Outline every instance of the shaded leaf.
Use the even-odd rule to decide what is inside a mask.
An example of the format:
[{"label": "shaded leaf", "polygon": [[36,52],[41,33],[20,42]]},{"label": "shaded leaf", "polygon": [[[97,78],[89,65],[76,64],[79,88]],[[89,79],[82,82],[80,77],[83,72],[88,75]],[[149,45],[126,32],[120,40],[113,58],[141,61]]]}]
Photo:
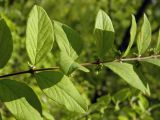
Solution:
[{"label": "shaded leaf", "polygon": [[53,30],[52,23],[50,19],[44,9],[40,7],[35,5],[31,11],[29,17],[27,24],[26,39],[26,47],[28,55],[30,59],[31,64],[35,65],[36,64],[40,62],[44,57],[52,48],[54,40],[53,34]]},{"label": "shaded leaf", "polygon": [[63,75],[63,73],[55,71],[47,71],[45,72],[40,72],[36,74],[35,75],[36,79],[38,84],[42,90],[47,96],[61,105],[63,105],[69,110],[75,112],[79,112],[83,113],[87,110],[87,106],[84,100],[80,95],[77,90],[67,76]]},{"label": "shaded leaf", "polygon": [[114,94],[113,99],[114,102],[122,102],[131,96],[132,94],[129,88],[124,88],[126,89],[123,89]]},{"label": "shaded leaf", "polygon": [[122,78],[129,84],[134,87],[140,90],[144,93],[149,95],[149,93],[147,89],[144,85],[143,83],[135,72],[132,65],[127,63],[111,62],[107,63],[104,63],[104,66],[108,67],[110,69]]},{"label": "shaded leaf", "polygon": [[138,54],[140,55],[144,53],[147,49],[151,41],[151,30],[150,23],[146,15],[144,13],[144,17],[143,20],[144,18],[140,33],[139,32],[137,40]]},{"label": "shaded leaf", "polygon": [[38,98],[31,88],[26,85],[27,84],[22,83],[12,80],[6,79],[2,79],[4,80],[0,80],[0,98],[2,102],[4,102],[7,107],[10,111],[15,117],[18,120],[42,120],[41,116],[42,112],[42,110],[40,102],[38,99]]},{"label": "shaded leaf", "polygon": [[134,42],[136,35],[137,28],[136,21],[134,15],[132,15],[132,23],[130,31],[130,41],[128,46],[125,52],[122,57],[126,57],[130,51],[131,48]]},{"label": "shaded leaf", "polygon": [[114,42],[114,30],[111,20],[107,14],[102,10],[99,10],[99,11],[96,18],[95,27],[96,44],[97,46],[99,58],[100,57],[102,58],[106,53],[106,51],[107,53],[109,49],[111,49]]},{"label": "shaded leaf", "polygon": [[0,68],[2,68],[6,65],[8,61],[11,56],[13,49],[13,45],[12,36],[8,26],[7,26],[6,22],[2,19],[0,21]]}]

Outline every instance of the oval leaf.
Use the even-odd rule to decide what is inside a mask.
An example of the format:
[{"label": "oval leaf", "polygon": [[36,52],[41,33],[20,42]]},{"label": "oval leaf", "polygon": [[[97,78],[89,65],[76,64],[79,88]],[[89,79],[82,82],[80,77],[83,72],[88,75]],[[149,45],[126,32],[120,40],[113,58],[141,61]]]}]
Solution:
[{"label": "oval leaf", "polygon": [[100,57],[102,58],[106,53],[106,51],[107,53],[109,49],[111,49],[114,42],[114,30],[111,20],[107,14],[102,10],[99,10],[99,11],[96,18],[95,27],[95,32],[94,30],[96,38],[96,43],[98,51],[99,58]]},{"label": "oval leaf", "polygon": [[125,52],[122,57],[126,57],[128,54],[134,42],[136,35],[137,28],[136,21],[134,15],[132,15],[132,23],[130,31],[130,41],[128,46]]},{"label": "oval leaf", "polygon": [[149,93],[147,89],[144,85],[143,83],[138,76],[134,71],[133,66],[131,64],[125,63],[114,62],[110,62],[108,63],[104,63],[104,65],[110,69],[122,78],[129,84],[134,87],[140,90],[144,93],[149,95]]},{"label": "oval leaf", "polygon": [[42,120],[41,116],[42,112],[41,104],[36,95],[31,88],[24,84],[16,81],[7,79],[2,79],[4,80],[0,80],[0,98],[2,102],[4,102],[7,107],[10,111],[15,117],[18,120]]},{"label": "oval leaf", "polygon": [[144,53],[147,49],[151,41],[151,30],[150,23],[146,15],[144,13],[144,18],[142,19],[144,19],[142,27],[140,33],[139,32],[137,40],[138,54],[140,55]]},{"label": "oval leaf", "polygon": [[80,95],[77,90],[67,76],[63,75],[63,73],[59,72],[47,71],[45,72],[40,72],[36,74],[35,75],[36,79],[38,84],[42,90],[47,96],[61,105],[63,105],[69,110],[75,112],[79,112],[83,113],[87,110],[87,106],[84,100]]},{"label": "oval leaf", "polygon": [[0,50],[1,48],[0,53],[0,68],[2,68],[6,65],[8,61],[11,56],[13,49],[13,45],[12,36],[8,26],[7,26],[6,22],[2,19],[0,21]]},{"label": "oval leaf", "polygon": [[27,24],[26,39],[26,47],[28,55],[30,59],[31,64],[34,65],[38,63],[43,59],[46,54],[46,53],[50,52],[50,51],[52,48],[54,40],[53,34],[53,30],[52,23],[44,9],[40,7],[35,5],[31,11],[29,17]]}]

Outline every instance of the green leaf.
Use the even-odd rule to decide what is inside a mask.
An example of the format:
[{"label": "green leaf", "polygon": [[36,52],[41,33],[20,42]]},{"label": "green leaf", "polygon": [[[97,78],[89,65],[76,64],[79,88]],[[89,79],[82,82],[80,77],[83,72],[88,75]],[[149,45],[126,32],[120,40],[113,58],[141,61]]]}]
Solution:
[{"label": "green leaf", "polygon": [[57,44],[58,44],[60,51],[60,62],[59,60],[60,66],[63,72],[67,75],[71,74],[74,70],[79,69],[83,71],[88,72],[88,70],[87,69],[76,62],[74,61],[77,59],[81,52],[83,47],[83,43],[81,38],[77,32],[76,32],[66,25],[58,22],[56,21],[54,21],[55,36]]},{"label": "green leaf", "polygon": [[84,100],[80,95],[79,93],[67,76],[66,77],[63,73],[55,71],[47,71],[45,72],[40,72],[36,74],[35,75],[37,82],[40,87],[45,94],[50,98],[61,105],[65,106],[68,110],[75,112],[77,112],[84,113],[87,109],[87,105]]},{"label": "green leaf", "polygon": [[102,58],[106,53],[106,51],[107,53],[109,49],[111,49],[114,42],[114,30],[111,20],[107,14],[102,10],[99,10],[98,14],[97,15],[95,25],[95,29],[96,43],[98,51],[99,58],[100,57]]},{"label": "green leaf", "polygon": [[146,15],[144,13],[144,19],[142,27],[140,33],[139,32],[137,40],[138,54],[140,55],[144,53],[147,49],[151,41],[151,30],[150,23]]},{"label": "green leaf", "polygon": [[59,47],[60,51],[64,52],[65,53],[74,60],[76,60],[80,54],[82,50],[83,46],[83,42],[81,38],[77,32],[73,30],[69,27],[66,25],[56,21],[54,21],[54,25],[55,35],[56,41]]},{"label": "green leaf", "polygon": [[68,75],[73,72],[73,71],[77,69],[81,70],[85,72],[89,72],[89,70],[78,63],[76,62],[70,57],[66,54],[66,53],[62,52],[60,54],[60,67],[64,73]]},{"label": "green leaf", "polygon": [[149,93],[147,89],[144,85],[143,83],[135,72],[132,65],[127,63],[111,62],[107,63],[104,63],[104,66],[108,67],[110,69],[122,78],[129,84],[134,87],[140,90],[144,93],[149,95]]},{"label": "green leaf", "polygon": [[50,19],[44,9],[40,7],[35,5],[31,11],[29,17],[27,24],[26,39],[26,47],[28,55],[30,59],[31,64],[35,65],[41,61],[45,56],[47,53],[51,51],[53,44],[54,40],[53,31],[52,23]]},{"label": "green leaf", "polygon": [[11,56],[13,49],[13,45],[12,36],[9,28],[6,23],[2,18],[0,21],[0,50],[1,48],[0,53],[0,68],[2,68],[6,65],[8,61]]},{"label": "green leaf", "polygon": [[156,52],[157,54],[160,50],[160,31],[159,29],[158,39],[156,47]]},{"label": "green leaf", "polygon": [[40,102],[38,99],[38,98],[31,88],[26,85],[27,84],[22,83],[12,80],[6,79],[2,79],[4,80],[0,80],[0,98],[2,102],[4,102],[7,107],[10,111],[15,117],[18,120],[42,120],[41,116],[42,112],[42,110]]},{"label": "green leaf", "polygon": [[136,35],[137,28],[136,21],[134,15],[132,15],[132,23],[130,31],[130,41],[128,46],[125,52],[122,57],[126,57],[130,51],[131,48],[134,42]]},{"label": "green leaf", "polygon": [[131,96],[132,94],[129,88],[124,88],[126,89],[123,89],[114,94],[113,99],[114,102],[122,102]]},{"label": "green leaf", "polygon": [[152,64],[160,67],[160,59],[152,58],[150,59],[146,59],[142,61],[144,61]]}]

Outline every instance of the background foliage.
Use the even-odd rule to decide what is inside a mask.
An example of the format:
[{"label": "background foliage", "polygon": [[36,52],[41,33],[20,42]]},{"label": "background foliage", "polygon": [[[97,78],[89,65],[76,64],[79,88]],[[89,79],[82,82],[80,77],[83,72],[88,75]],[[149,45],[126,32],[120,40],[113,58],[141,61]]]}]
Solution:
[{"label": "background foliage", "polygon": [[[57,0],[0,0],[0,14],[6,21],[12,32],[13,40],[14,44],[13,53],[8,63],[4,69],[0,71],[0,74],[4,74],[28,69],[28,65],[26,59],[28,59],[25,46],[26,26],[29,13],[33,5],[37,4],[44,8],[51,19],[57,20],[68,25],[77,31],[78,31],[82,38],[84,43],[84,47],[81,55],[78,61],[84,62],[89,61],[93,61],[96,59],[95,48],[94,25],[97,13],[100,8],[104,10],[111,18],[115,32],[115,45],[109,55],[107,53],[106,58],[112,58],[116,55],[118,58],[120,51],[124,51],[126,42],[129,37],[125,37],[131,20],[131,14],[135,14],[137,21],[139,27],[142,24],[144,11],[146,13],[150,22],[152,29],[152,42],[150,46],[150,49],[147,54],[153,53],[152,48],[156,45],[159,27],[160,25],[160,1],[156,0]],[[27,74],[17,76],[10,78],[29,84],[38,95],[41,101],[44,116],[49,120],[60,119],[64,120],[77,119],[84,120],[82,119],[102,120],[100,119],[109,120],[128,120],[132,119],[134,120],[138,119],[143,120],[158,120],[160,117],[160,94],[159,92],[160,88],[159,79],[160,81],[159,67],[150,64],[133,62],[136,71],[141,78],[149,84],[151,93],[150,97],[144,95],[127,84],[120,78],[108,69],[100,71],[96,66],[89,67],[91,73],[84,73],[80,71],[77,71],[73,74],[74,78],[73,82],[77,88],[89,105],[89,109],[86,114],[78,114],[70,112],[59,106],[44,95],[37,86],[37,84],[35,80]],[[47,57],[38,67],[48,67],[57,65],[59,60],[56,56],[60,55],[57,52],[57,45],[53,48],[52,53],[48,54]],[[1,112],[3,119],[14,120],[14,118],[10,112],[6,108],[2,103],[1,105]],[[136,43],[134,43],[132,50],[136,52]],[[115,48],[119,48],[118,52]],[[131,51],[130,55],[134,55]]]}]

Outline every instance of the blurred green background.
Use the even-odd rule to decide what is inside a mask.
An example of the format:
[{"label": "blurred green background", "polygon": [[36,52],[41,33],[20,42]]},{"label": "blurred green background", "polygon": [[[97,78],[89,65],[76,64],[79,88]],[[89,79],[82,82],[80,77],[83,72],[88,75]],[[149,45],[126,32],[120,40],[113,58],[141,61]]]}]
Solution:
[{"label": "blurred green background", "polygon": [[[14,50],[12,56],[7,65],[3,70],[0,70],[0,75],[29,69],[28,68],[28,60],[25,47],[25,36],[27,19],[32,6],[36,4],[42,6],[46,11],[51,19],[57,20],[71,27],[79,33],[83,39],[84,44],[84,48],[79,60],[81,64],[83,62],[93,61],[96,59],[95,38],[93,34],[95,18],[99,9],[103,9],[111,18],[115,31],[115,43],[113,48],[107,56],[107,59],[113,59],[119,56],[124,49],[125,49],[129,39],[128,35],[131,18],[131,14],[135,15],[137,19],[138,27],[140,27],[143,16],[143,13],[146,13],[151,24],[152,30],[152,43],[150,46],[150,51],[146,55],[152,54],[152,49],[156,44],[160,23],[160,0],[0,0],[0,14],[2,18],[4,18],[9,26],[12,33],[14,44]],[[151,96],[149,97],[143,95],[138,91],[131,87],[111,71],[107,69],[102,70],[96,66],[89,67],[91,73],[84,73],[77,71],[72,75],[74,84],[90,106],[87,114],[81,115],[70,112],[50,100],[41,92],[32,76],[28,75],[20,75],[9,78],[19,81],[27,83],[38,95],[41,101],[43,108],[43,113],[46,120],[69,120],[73,119],[82,120],[160,120],[160,68],[144,63],[131,62],[133,63],[136,71],[141,78],[143,80],[149,84],[151,92]],[[54,66],[58,65],[58,59],[57,46],[55,43],[52,53],[48,54],[46,59],[37,67],[41,68]],[[4,120],[14,120],[14,118],[1,102],[0,107],[1,114]],[[136,48],[134,44],[130,56],[134,56],[132,52],[136,52]]]}]

